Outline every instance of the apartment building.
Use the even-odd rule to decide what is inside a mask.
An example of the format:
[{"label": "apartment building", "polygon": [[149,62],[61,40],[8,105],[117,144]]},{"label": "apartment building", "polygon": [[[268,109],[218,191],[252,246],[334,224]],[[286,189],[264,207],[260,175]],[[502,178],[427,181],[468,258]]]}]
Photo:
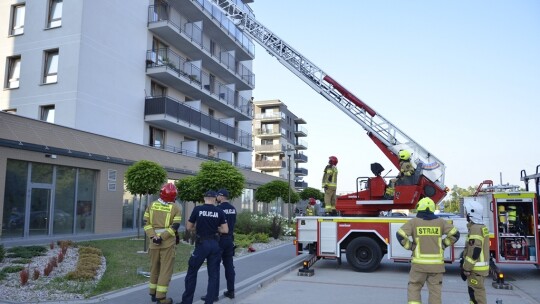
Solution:
[{"label": "apartment building", "polygon": [[303,178],[308,175],[308,170],[300,165],[309,161],[305,151],[307,149],[307,141],[303,138],[307,136],[307,129],[302,125],[306,124],[305,120],[297,116],[289,110],[285,103],[280,100],[253,101],[254,107],[253,134],[254,140],[254,168],[263,173],[280,177],[289,180],[297,190],[301,190],[307,187],[307,183],[303,181]]},{"label": "apartment building", "polygon": [[[162,156],[155,161],[167,166],[172,179],[195,174],[197,169],[192,167],[204,160],[225,160],[242,169],[249,178],[247,187],[252,189],[270,179],[252,174],[252,91],[255,86],[255,76],[252,71],[255,45],[212,2],[205,0],[102,0],[80,1],[44,0],[1,0],[0,5],[0,30],[7,34],[0,38],[1,77],[0,110],[16,115],[1,117],[0,141],[6,151],[0,155],[0,175],[10,175],[11,181],[28,179],[24,187],[14,192],[5,183],[0,183],[0,191],[3,232],[10,213],[17,212],[23,223],[21,236],[28,237],[37,229],[42,234],[50,235],[56,233],[53,221],[62,217],[75,218],[84,214],[90,215],[92,225],[84,225],[86,233],[102,233],[132,228],[133,222],[102,225],[110,216],[133,215],[135,208],[123,189],[123,173],[125,166],[140,159],[153,159],[152,152]],[[66,191],[68,204],[61,208],[58,200],[60,181],[65,178],[71,181]],[[40,227],[29,227],[30,217],[38,212],[42,212]],[[120,160],[111,178],[102,164]],[[98,210],[106,196],[108,203],[119,204],[123,208]],[[63,233],[78,233],[74,219],[63,229]],[[249,1],[237,0],[237,4],[250,14]],[[45,129],[61,132],[65,137],[41,131]],[[86,141],[78,139],[79,134],[85,134]],[[95,141],[113,146],[94,145]],[[72,158],[90,160],[80,163]],[[17,154],[17,149],[31,152]],[[19,135],[25,132],[40,136]]]}]

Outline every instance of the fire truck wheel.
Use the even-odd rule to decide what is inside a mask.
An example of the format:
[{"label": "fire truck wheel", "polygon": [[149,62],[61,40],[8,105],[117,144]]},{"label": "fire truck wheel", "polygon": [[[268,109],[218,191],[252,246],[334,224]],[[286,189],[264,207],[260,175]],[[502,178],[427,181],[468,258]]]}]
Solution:
[{"label": "fire truck wheel", "polygon": [[359,237],[352,240],[348,245],[346,250],[347,262],[353,266],[357,271],[364,272],[371,272],[375,270],[379,267],[382,256],[382,252],[380,247],[376,241],[368,237]]}]

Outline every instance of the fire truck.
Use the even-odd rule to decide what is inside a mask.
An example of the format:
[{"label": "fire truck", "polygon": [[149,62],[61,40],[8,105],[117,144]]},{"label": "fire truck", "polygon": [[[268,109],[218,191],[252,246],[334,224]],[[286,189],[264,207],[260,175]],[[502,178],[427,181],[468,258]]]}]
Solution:
[{"label": "fire truck", "polygon": [[[439,203],[446,195],[449,189],[444,185],[445,165],[435,155],[423,147],[365,103],[317,66],[255,19],[252,13],[241,11],[232,0],[212,0],[237,26],[245,34],[258,43],[279,62],[313,89],[337,107],[362,127],[368,136],[390,161],[394,165],[399,168],[399,150],[411,151],[411,158],[415,171],[412,176],[400,179],[394,187],[394,196],[387,197],[388,177],[381,176],[384,169],[377,162],[371,165],[372,176],[358,177],[356,184],[356,192],[339,196],[335,205],[341,216],[325,217],[315,216],[297,217],[296,254],[309,253],[311,257],[304,263],[304,270],[309,273],[311,265],[320,258],[335,259],[340,263],[344,253],[349,264],[359,271],[369,272],[377,269],[384,255],[395,261],[410,261],[411,253],[400,246],[395,235],[398,229],[409,219],[403,218],[379,217],[379,213],[396,209],[414,209],[418,201],[424,197],[429,197]],[[444,251],[445,261],[450,263],[457,260],[463,250],[467,233],[465,218],[454,218],[453,222],[460,232],[462,236],[458,242]],[[537,228],[532,238],[525,237],[524,242],[537,244]],[[534,224],[537,225],[537,207],[521,208],[535,214]],[[495,248],[510,244],[503,238]],[[523,199],[532,199],[529,205],[537,199],[524,194]],[[486,198],[485,203],[494,207],[493,201]],[[532,252],[529,248],[529,261]],[[506,260],[510,253],[505,253]],[[485,208],[486,212],[493,209]]]}]

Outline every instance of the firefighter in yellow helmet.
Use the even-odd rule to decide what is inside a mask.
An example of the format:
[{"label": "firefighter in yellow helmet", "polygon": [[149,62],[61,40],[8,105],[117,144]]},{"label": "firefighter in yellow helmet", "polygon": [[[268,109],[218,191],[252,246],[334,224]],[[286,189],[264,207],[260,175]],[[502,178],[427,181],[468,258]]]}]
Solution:
[{"label": "firefighter in yellow helmet", "polygon": [[462,279],[467,281],[470,303],[479,304],[487,304],[486,291],[484,284],[484,279],[489,273],[489,230],[483,223],[483,205],[476,201],[468,201],[464,203],[464,207],[468,223],[468,236],[463,253],[461,264]]},{"label": "firefighter in yellow helmet", "polygon": [[322,180],[322,187],[324,190],[324,196],[325,210],[327,215],[331,214],[336,215],[336,200],[337,178],[338,172],[337,167],[338,159],[334,156],[330,156],[328,164],[325,168]]},{"label": "firefighter in yellow helmet", "polygon": [[[397,231],[396,236],[401,245],[408,250],[412,250],[412,262],[409,276],[408,289],[408,304],[421,304],[421,289],[427,281],[429,295],[428,303],[432,304],[438,304],[442,303],[441,296],[442,282],[443,274],[445,270],[443,253],[445,248],[455,243],[459,238],[459,231],[448,221],[440,218],[434,214],[435,208],[435,204],[431,198],[426,197],[421,199],[418,203],[417,208],[417,216],[406,223]],[[444,239],[442,235],[447,235]]]},{"label": "firefighter in yellow helmet", "polygon": [[181,218],[181,213],[179,207],[174,203],[177,195],[177,190],[173,183],[168,183],[162,187],[159,199],[151,203],[147,208],[144,214],[145,225],[144,229],[147,236],[150,240],[149,252],[150,260],[150,273],[149,292],[153,302],[164,303],[168,304],[173,303],[172,299],[166,297],[170,281],[172,276],[176,250],[176,234],[180,224]]},{"label": "firefighter in yellow helmet", "polygon": [[412,154],[407,150],[400,150],[398,153],[400,170],[397,176],[397,178],[391,179],[385,193],[389,197],[393,197],[394,193],[394,188],[396,184],[407,184],[404,182],[404,178],[409,177],[413,175],[415,170],[410,160]]}]

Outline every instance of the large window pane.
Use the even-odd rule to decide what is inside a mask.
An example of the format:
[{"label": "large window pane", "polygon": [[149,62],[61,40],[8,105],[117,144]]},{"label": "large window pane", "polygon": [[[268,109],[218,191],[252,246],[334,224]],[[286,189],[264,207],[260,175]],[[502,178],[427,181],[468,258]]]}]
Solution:
[{"label": "large window pane", "polygon": [[76,233],[92,233],[94,230],[94,217],[95,197],[96,175],[95,171],[84,169],[79,169],[77,192],[77,218]]},{"label": "large window pane", "polygon": [[8,75],[7,82],[5,86],[7,88],[18,88],[19,86],[20,71],[21,57],[19,56],[16,56],[8,58]]},{"label": "large window pane", "polygon": [[49,51],[45,51],[45,68],[43,78],[43,83],[56,83],[57,81],[58,64],[59,56],[59,51],[57,50],[53,50]]},{"label": "large window pane", "polygon": [[12,13],[11,35],[16,35],[23,34],[24,30],[25,9],[25,5],[16,5],[18,6],[13,6]]},{"label": "large window pane", "polygon": [[28,171],[28,163],[24,161],[12,160],[8,159],[5,180],[5,187],[3,213],[2,224],[2,238],[19,237],[23,237],[25,218],[25,206]]},{"label": "large window pane", "polygon": [[33,183],[37,183],[52,184],[53,180],[52,178],[53,174],[53,165],[47,164],[33,163],[32,166],[32,171],[31,182]]},{"label": "large window pane", "polygon": [[65,234],[73,232],[73,227],[75,199],[76,168],[58,166],[56,173],[56,181],[54,215],[53,234]]},{"label": "large window pane", "polygon": [[62,26],[61,25],[62,13],[63,1],[61,0],[50,0],[49,5],[48,26],[49,28]]}]

